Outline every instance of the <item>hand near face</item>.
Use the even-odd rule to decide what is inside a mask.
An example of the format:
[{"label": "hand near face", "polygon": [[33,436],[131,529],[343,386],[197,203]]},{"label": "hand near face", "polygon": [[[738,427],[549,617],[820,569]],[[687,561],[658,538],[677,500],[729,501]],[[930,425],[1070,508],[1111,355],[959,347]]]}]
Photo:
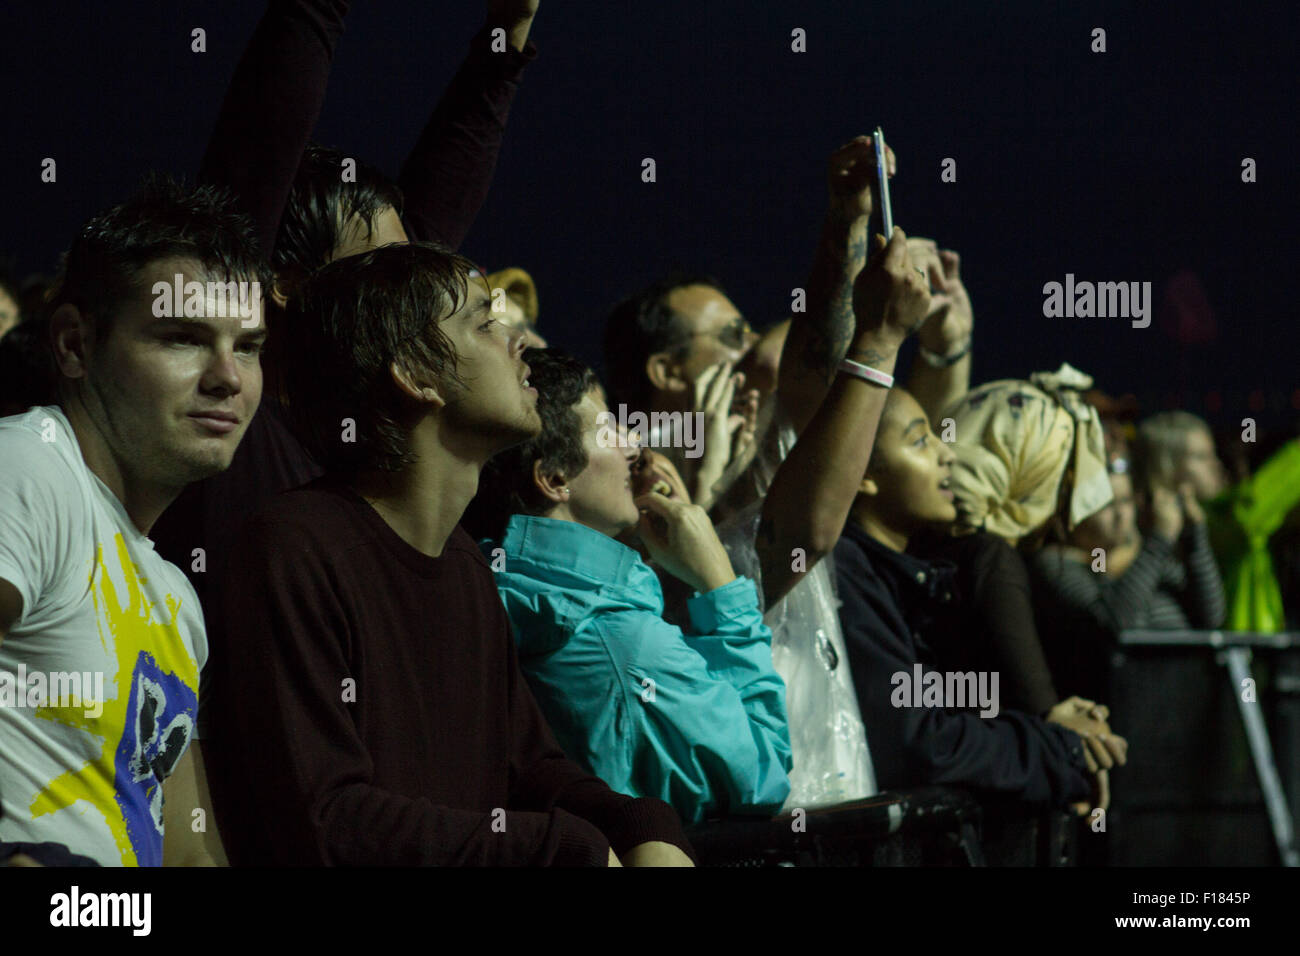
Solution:
[{"label": "hand near face", "polygon": [[1152,531],[1171,543],[1177,542],[1182,532],[1184,522],[1183,503],[1177,493],[1165,486],[1154,486],[1151,491],[1150,499]]},{"label": "hand near face", "polygon": [[736,577],[728,556],[705,510],[699,506],[678,502],[652,492],[636,497],[636,504],[641,513],[638,533],[654,561],[670,574],[702,593],[706,593],[733,581]]}]

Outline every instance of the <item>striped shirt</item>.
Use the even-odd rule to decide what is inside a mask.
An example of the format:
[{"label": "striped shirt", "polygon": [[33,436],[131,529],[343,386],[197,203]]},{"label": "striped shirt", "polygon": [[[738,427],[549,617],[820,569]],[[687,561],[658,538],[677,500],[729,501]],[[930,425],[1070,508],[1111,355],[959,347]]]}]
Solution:
[{"label": "striped shirt", "polygon": [[1224,589],[1204,524],[1190,526],[1184,537],[1184,555],[1180,556],[1178,548],[1156,534],[1146,538],[1137,557],[1126,570],[1118,574],[1094,571],[1088,561],[1072,558],[1065,548],[1047,546],[1034,557],[1033,564],[1046,598],[1060,610],[1071,615],[1081,615],[1111,634],[1130,628],[1165,629],[1215,629],[1222,624],[1225,611]]}]

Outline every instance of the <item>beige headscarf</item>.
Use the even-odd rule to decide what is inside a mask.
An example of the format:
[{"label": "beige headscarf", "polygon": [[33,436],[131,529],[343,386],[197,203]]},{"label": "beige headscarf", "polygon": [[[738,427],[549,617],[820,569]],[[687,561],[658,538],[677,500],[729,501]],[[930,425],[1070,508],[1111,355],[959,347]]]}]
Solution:
[{"label": "beige headscarf", "polygon": [[1069,529],[1108,504],[1113,496],[1106,469],[1103,429],[1096,410],[1082,399],[1080,392],[1092,386],[1092,379],[1065,363],[1054,373],[1034,373],[1029,380],[1000,380],[975,388],[942,414],[954,420],[955,432],[952,480],[962,527],[987,530],[1013,543],[1041,526],[1057,511],[1060,483],[1068,467],[1074,468],[1069,507]]}]

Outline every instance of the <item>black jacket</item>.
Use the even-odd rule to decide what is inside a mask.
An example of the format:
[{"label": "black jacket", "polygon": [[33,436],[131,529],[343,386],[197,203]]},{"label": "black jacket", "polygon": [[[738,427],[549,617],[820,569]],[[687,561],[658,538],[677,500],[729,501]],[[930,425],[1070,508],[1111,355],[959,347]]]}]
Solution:
[{"label": "black jacket", "polygon": [[980,717],[977,708],[953,709],[893,705],[897,685],[892,678],[901,671],[911,679],[918,662],[927,673],[941,668],[933,648],[939,636],[932,631],[937,616],[952,620],[945,606],[956,600],[954,566],[892,551],[849,524],[834,551],[841,621],[850,664],[877,777],[882,789],[934,784],[957,784],[1018,798],[1032,804],[1062,806],[1089,798],[1090,786],[1080,738],[1071,731],[1023,712],[1004,710],[994,717]]}]

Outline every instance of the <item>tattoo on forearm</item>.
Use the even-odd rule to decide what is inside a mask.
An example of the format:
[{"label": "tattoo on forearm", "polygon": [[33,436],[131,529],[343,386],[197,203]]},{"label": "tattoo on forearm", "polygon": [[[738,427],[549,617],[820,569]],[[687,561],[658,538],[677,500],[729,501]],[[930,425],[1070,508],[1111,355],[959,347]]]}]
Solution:
[{"label": "tattoo on forearm", "polygon": [[828,386],[833,382],[839,361],[843,358],[852,339],[856,323],[853,307],[853,288],[856,275],[866,256],[867,240],[864,234],[851,238],[845,259],[839,261],[823,253],[809,295],[809,334],[802,358],[804,365]]},{"label": "tattoo on forearm", "polygon": [[854,360],[870,365],[882,362],[886,360],[888,356],[874,349],[853,349],[847,355]]}]

